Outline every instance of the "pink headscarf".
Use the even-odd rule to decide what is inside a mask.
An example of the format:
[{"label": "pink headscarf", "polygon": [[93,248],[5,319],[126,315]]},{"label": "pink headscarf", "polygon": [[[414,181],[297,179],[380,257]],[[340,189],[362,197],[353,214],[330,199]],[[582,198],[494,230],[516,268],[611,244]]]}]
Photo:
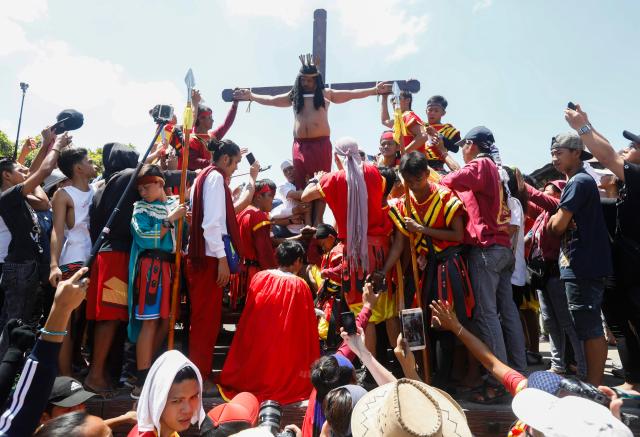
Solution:
[{"label": "pink headscarf", "polygon": [[347,261],[355,268],[360,265],[363,269],[368,269],[368,247],[367,242],[368,220],[368,195],[358,145],[355,139],[348,137],[344,137],[337,141],[335,148],[337,155],[345,159],[345,171],[348,191],[347,214]]}]

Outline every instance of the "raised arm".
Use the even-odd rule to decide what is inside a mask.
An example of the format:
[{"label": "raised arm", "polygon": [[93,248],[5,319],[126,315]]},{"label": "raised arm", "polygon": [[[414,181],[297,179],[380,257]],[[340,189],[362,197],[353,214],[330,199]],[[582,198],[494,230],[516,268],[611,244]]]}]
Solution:
[{"label": "raised arm", "polygon": [[621,181],[625,181],[624,168],[624,161],[622,157],[617,154],[610,142],[591,125],[585,112],[581,109],[580,105],[576,105],[576,110],[565,109],[565,120],[573,129],[577,130],[586,125],[591,126],[591,130],[579,136],[586,147],[603,166],[613,172]]},{"label": "raised arm", "polygon": [[268,106],[281,107],[290,107],[292,104],[288,93],[283,94],[274,96],[266,95],[261,95],[252,93],[250,89],[236,89],[233,94],[234,99],[239,100],[243,100],[254,101],[260,104]]},{"label": "raised arm", "polygon": [[381,123],[389,129],[393,128],[394,123],[394,119],[389,115],[388,104],[388,94],[383,94],[381,100]]},{"label": "raised arm", "polygon": [[238,105],[238,101],[234,100],[231,107],[228,112],[223,123],[212,131],[212,136],[219,140],[223,138],[231,127],[235,119],[237,112]]},{"label": "raised arm", "polygon": [[49,176],[57,164],[57,160],[61,149],[67,146],[71,141],[71,137],[66,133],[59,138],[58,138],[57,142],[51,150],[46,156],[40,167],[34,172],[29,174],[23,185],[22,194],[26,196],[34,191],[44,180],[48,176]]}]

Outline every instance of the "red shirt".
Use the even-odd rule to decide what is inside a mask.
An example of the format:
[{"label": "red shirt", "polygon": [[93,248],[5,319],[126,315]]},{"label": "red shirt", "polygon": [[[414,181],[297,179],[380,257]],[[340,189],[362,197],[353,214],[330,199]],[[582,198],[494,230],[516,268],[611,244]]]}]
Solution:
[{"label": "red shirt", "polygon": [[408,146],[415,138],[413,134],[411,133],[410,128],[414,125],[423,126],[424,122],[420,118],[419,116],[412,111],[405,111],[402,115],[403,121],[407,130],[407,135],[404,135],[402,139],[404,147]]},{"label": "red shirt", "polygon": [[244,258],[248,260],[257,261],[262,269],[271,269],[277,267],[274,251],[271,242],[270,233],[271,225],[268,215],[264,212],[251,205],[237,215],[237,221],[239,226],[241,251]]},{"label": "red shirt", "polygon": [[338,242],[329,252],[323,255],[320,268],[321,272],[325,279],[330,281],[334,284],[339,287],[341,283],[344,266],[343,265],[343,258],[344,246],[342,242]]},{"label": "red shirt", "polygon": [[[367,187],[368,207],[368,236],[388,236],[393,226],[386,211],[382,208],[385,180],[380,174],[377,167],[371,164],[363,163],[364,179]],[[323,175],[318,184],[320,191],[334,215],[339,239],[346,241],[347,233],[347,215],[348,191],[345,170],[341,170]]]},{"label": "red shirt", "polygon": [[511,241],[507,229],[510,222],[510,211],[507,205],[502,184],[495,164],[489,157],[480,157],[471,161],[459,170],[445,175],[440,182],[445,186],[455,191],[463,203],[468,215],[468,220],[466,226],[464,243],[485,248],[496,244],[511,248]]}]

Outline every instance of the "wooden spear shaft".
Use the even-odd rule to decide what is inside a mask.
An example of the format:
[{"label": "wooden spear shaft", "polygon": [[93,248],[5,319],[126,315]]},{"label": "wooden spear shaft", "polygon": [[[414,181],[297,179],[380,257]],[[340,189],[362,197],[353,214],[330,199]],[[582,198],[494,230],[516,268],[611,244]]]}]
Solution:
[{"label": "wooden spear shaft", "polygon": [[[168,345],[169,350],[174,349],[175,324],[179,303],[179,291],[181,282],[180,278],[181,268],[182,242],[184,219],[180,219],[177,224],[175,241],[176,242],[175,265],[171,301],[169,322]],[[193,114],[190,101],[185,109],[183,124],[184,138],[184,143],[182,147],[182,160],[181,177],[179,195],[179,201],[180,205],[184,204],[185,200],[187,173],[189,154],[189,149],[190,133],[193,122]]]}]

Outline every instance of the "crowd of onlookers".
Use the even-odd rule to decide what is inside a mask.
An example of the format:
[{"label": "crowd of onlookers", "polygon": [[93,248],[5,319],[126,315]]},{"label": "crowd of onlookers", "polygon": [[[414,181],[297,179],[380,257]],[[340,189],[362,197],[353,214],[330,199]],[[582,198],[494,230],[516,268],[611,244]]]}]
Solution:
[{"label": "crowd of onlookers", "polygon": [[[333,143],[334,171],[300,175],[296,156],[280,165],[285,184],[259,178],[261,167],[248,150],[224,137],[232,126],[239,102],[234,102],[222,126],[214,130],[212,112],[194,91],[195,126],[184,133],[174,120],[165,125],[143,163],[136,150],[116,142],[104,145],[101,175],[87,150],[73,145],[71,135],[44,128],[36,156],[27,168],[23,159],[0,158],[0,260],[1,276],[0,397],[6,410],[0,419],[0,435],[110,435],[112,427],[130,423],[132,435],[167,436],[196,424],[203,436],[281,432],[279,405],[309,400],[303,425],[285,427],[289,435],[331,436],[471,435],[463,409],[451,396],[484,405],[511,401],[517,420],[509,435],[632,435],[620,410],[623,399],[640,399],[640,281],[634,271],[640,264],[640,232],[634,222],[640,207],[640,136],[624,131],[628,146],[618,151],[598,131],[579,105],[563,114],[572,131],[554,135],[548,148],[556,174],[539,181],[502,161],[493,131],[481,125],[463,134],[444,120],[448,103],[441,95],[428,99],[425,122],[412,109],[413,95],[403,91],[394,102],[401,117],[390,115],[383,95],[379,152],[371,156],[351,137]],[[84,412],[85,402],[95,396],[110,398],[125,390],[137,401],[137,412],[105,420]],[[212,369],[224,313],[240,316],[221,372]],[[602,386],[609,344],[620,353],[622,385],[613,388]],[[218,394],[229,402],[204,413],[201,398]],[[245,180],[232,178],[244,155],[251,161]],[[549,342],[550,359],[545,362],[538,346],[542,337]],[[547,364],[549,370],[529,373],[529,366]],[[323,223],[325,205],[333,218]],[[180,193],[181,179],[186,181],[186,192]]]}]

